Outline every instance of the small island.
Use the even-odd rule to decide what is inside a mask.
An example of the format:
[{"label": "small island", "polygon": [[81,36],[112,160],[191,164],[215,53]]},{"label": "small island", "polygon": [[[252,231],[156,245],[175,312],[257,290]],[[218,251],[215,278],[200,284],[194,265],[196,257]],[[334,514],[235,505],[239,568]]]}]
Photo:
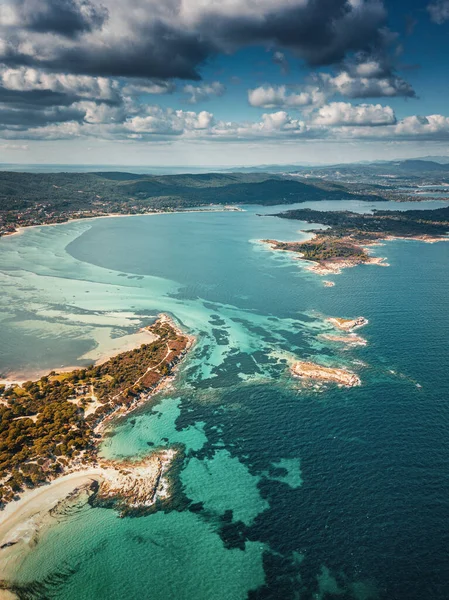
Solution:
[{"label": "small island", "polygon": [[301,242],[286,242],[269,239],[261,240],[275,250],[281,250],[297,253],[300,259],[314,263],[308,269],[320,275],[339,274],[342,269],[362,264],[372,264],[388,266],[384,258],[371,256],[370,247],[378,244],[381,240],[402,239],[417,240],[429,243],[449,240],[447,234],[449,230],[449,207],[439,209],[429,210],[395,211],[376,211],[361,214],[348,211],[320,211],[309,209],[292,210],[270,216],[303,221],[309,223],[321,223],[329,229],[315,229],[306,231],[313,235],[312,239]]},{"label": "small island", "polygon": [[323,366],[312,362],[304,361],[298,361],[292,365],[291,370],[292,374],[296,377],[307,380],[313,380],[325,383],[334,383],[346,387],[353,387],[361,385],[361,380],[356,374],[341,368],[332,368]]},{"label": "small island", "polygon": [[36,381],[0,386],[0,508],[17,499],[22,493],[72,473],[88,473],[100,481],[99,497],[120,495],[122,507],[148,506],[154,503],[162,476],[174,455],[173,451],[157,451],[143,463],[118,463],[100,460],[98,453],[105,425],[113,418],[124,415],[144,403],[170,379],[176,366],[186,354],[193,341],[191,337],[183,333],[168,316],[162,315],[148,329],[154,340],[133,350],[122,353],[101,364],[62,373],[52,372]]},{"label": "small island", "polygon": [[326,319],[326,321],[339,330],[349,332],[367,325],[369,321],[364,317],[361,316],[353,319],[342,318],[338,317],[331,317]]}]

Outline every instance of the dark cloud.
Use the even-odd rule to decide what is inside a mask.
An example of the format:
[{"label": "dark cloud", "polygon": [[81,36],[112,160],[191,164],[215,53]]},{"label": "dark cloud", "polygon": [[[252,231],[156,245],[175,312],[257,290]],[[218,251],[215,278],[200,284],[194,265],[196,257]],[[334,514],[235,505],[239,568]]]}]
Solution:
[{"label": "dark cloud", "polygon": [[14,7],[21,24],[28,29],[40,33],[54,33],[69,37],[75,37],[80,34],[101,28],[108,16],[108,11],[101,5],[95,5],[88,0],[15,0]]},{"label": "dark cloud", "polygon": [[382,3],[378,0],[366,0],[355,5],[346,0],[315,0],[298,6],[287,5],[278,9],[273,2],[273,8],[265,13],[263,19],[258,15],[243,16],[236,13],[222,16],[217,19],[215,15],[206,13],[200,22],[200,28],[225,49],[255,44],[265,44],[270,43],[282,48],[288,48],[311,65],[326,65],[342,60],[348,52],[366,50],[383,44],[382,28],[386,23],[386,13]]},{"label": "dark cloud", "polygon": [[11,44],[0,58],[0,62],[10,67],[26,66],[50,70],[56,72],[69,72],[75,74],[85,74],[94,76],[167,79],[176,78],[194,80],[201,80],[197,67],[215,52],[212,44],[200,39],[198,35],[174,30],[160,21],[136,31],[133,38],[119,41],[113,39],[108,43],[85,43],[81,45],[61,46],[50,56],[40,56],[24,54],[17,44]]},{"label": "dark cloud", "polygon": [[50,90],[34,90],[30,91],[12,90],[0,87],[0,103],[9,105],[12,107],[31,106],[36,107],[61,106],[69,106],[80,99],[63,93],[54,92]]},{"label": "dark cloud", "polygon": [[[338,76],[321,79],[309,95],[298,94],[293,99],[286,91],[284,101],[271,102],[270,106],[314,106],[324,102],[324,92],[356,98],[414,95],[412,87],[396,74],[388,59],[389,50],[398,39],[386,29],[386,14],[382,0],[243,0],[224,0],[206,3],[202,0],[72,0],[6,0],[7,11],[0,6],[0,100],[0,127],[7,131],[26,134],[27,128],[35,137],[42,128],[42,136],[71,135],[82,130],[82,135],[96,135],[102,131],[111,136],[199,135],[199,131],[211,131],[213,135],[259,136],[307,134],[300,119],[288,117],[284,111],[264,116],[260,123],[230,126],[225,123],[213,127],[212,116],[205,112],[145,112],[145,106],[135,98],[147,94],[170,93],[174,88],[173,79],[200,80],[200,69],[211,58],[222,53],[230,53],[249,46],[264,47],[285,74],[288,70],[287,54],[290,60],[299,59],[312,66],[332,65],[338,69]],[[224,86],[215,83],[184,86],[193,102],[223,93]]]},{"label": "dark cloud", "polygon": [[202,39],[198,35],[176,30],[161,22],[156,22],[135,32],[135,38],[119,43],[114,43],[93,48],[86,46],[82,48],[77,47],[61,51],[60,55],[54,60],[44,61],[45,65],[55,69],[65,69],[69,63],[74,73],[108,76],[143,77],[166,79],[175,78],[197,80],[201,78],[196,68],[214,53],[213,45]]},{"label": "dark cloud", "polygon": [[66,122],[82,122],[86,112],[75,107],[64,107],[60,106],[43,109],[17,108],[6,105],[0,105],[0,129],[25,130],[37,127],[43,127],[53,124],[60,124]]},{"label": "dark cloud", "polygon": [[[23,51],[20,34],[6,37],[10,43],[0,60],[9,65],[25,65],[81,74],[134,77],[200,79],[199,68],[207,59],[221,52],[233,51],[245,46],[260,45],[278,48],[280,58],[282,49],[287,49],[311,65],[324,65],[339,62],[349,53],[357,51],[371,51],[385,44],[386,14],[381,0],[362,0],[358,3],[347,0],[312,0],[307,3],[299,2],[295,7],[292,3],[276,0],[248,5],[242,2],[242,11],[235,10],[235,3],[213,4],[209,7],[192,0],[182,5],[178,0],[168,0],[162,5],[154,0],[136,4],[139,11],[130,4],[128,17],[114,0],[107,0],[109,11],[108,31],[103,30],[87,33],[103,24],[106,13],[101,6],[87,1],[63,0],[20,0],[24,26],[42,34],[35,42],[36,52]],[[55,44],[46,39],[45,33],[62,33],[70,38],[85,32],[81,41],[68,44]],[[186,5],[190,11],[186,17]]]}]

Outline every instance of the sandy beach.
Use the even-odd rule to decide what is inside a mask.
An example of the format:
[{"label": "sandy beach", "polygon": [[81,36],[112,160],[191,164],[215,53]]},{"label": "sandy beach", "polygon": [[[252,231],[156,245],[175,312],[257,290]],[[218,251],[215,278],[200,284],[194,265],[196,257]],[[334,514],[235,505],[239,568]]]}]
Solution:
[{"label": "sandy beach", "polygon": [[[73,492],[74,490],[89,486],[94,481],[102,481],[105,469],[92,467],[88,469],[68,474],[56,479],[49,484],[25,491],[17,501],[9,503],[0,513],[0,580],[12,578],[17,566],[23,559],[28,551],[36,542],[36,536],[45,526],[49,526],[54,519],[50,516],[49,511]],[[10,595],[5,597],[14,597]]]},{"label": "sandy beach", "polygon": [[[176,453],[172,448],[164,451],[153,453],[138,463],[106,461],[85,466],[78,461],[67,467],[71,472],[57,478],[45,485],[24,491],[17,500],[10,502],[0,513],[0,580],[12,581],[19,566],[29,552],[38,542],[39,536],[48,527],[56,523],[57,517],[52,510],[62,501],[78,490],[87,495],[93,480],[100,483],[98,498],[114,498],[120,511],[137,507],[151,507],[158,498],[166,498],[169,492],[169,483],[164,476]],[[110,423],[112,419],[130,412],[140,403],[145,402],[164,387],[170,385],[174,377],[174,373],[169,377],[164,377],[149,395],[144,395],[135,403],[121,411],[115,411],[103,419],[96,429],[100,435]],[[134,346],[150,342],[159,336],[144,328],[132,336],[126,336],[128,343],[132,337]],[[185,335],[168,314],[160,314],[159,320],[170,324],[179,335]],[[8,592],[0,590],[0,600],[15,597]],[[187,336],[187,351],[192,345],[195,339],[191,336]],[[2,381],[10,384],[19,382],[11,379]],[[103,357],[103,362],[109,357]]]},{"label": "sandy beach", "polygon": [[119,463],[109,461],[75,471],[57,478],[50,483],[24,492],[19,499],[8,504],[0,513],[0,580],[13,581],[18,568],[28,553],[37,543],[43,531],[57,522],[57,516],[51,512],[58,504],[76,492],[86,492],[86,501],[89,488],[94,480],[101,484],[97,495],[102,499],[117,499],[119,510],[136,507],[151,507],[158,498],[167,498],[169,491],[169,484],[165,474],[176,454],[176,450],[168,449],[161,452],[152,454],[137,463]]},{"label": "sandy beach", "polygon": [[[146,327],[134,333],[116,338],[113,346],[110,345],[109,349],[99,354],[97,347],[80,356],[78,360],[87,361],[91,364],[98,366],[106,362],[111,358],[117,355],[137,348],[144,344],[148,344],[155,340],[156,336],[150,332]],[[21,371],[8,373],[6,377],[0,380],[0,385],[4,385],[8,386],[21,385],[27,381],[34,381],[49,374],[53,369],[57,374],[71,372],[75,370],[82,369],[84,365],[71,366],[57,367],[50,369],[41,369],[23,372]]]},{"label": "sandy beach", "polygon": [[217,208],[194,208],[182,210],[140,213],[131,213],[127,214],[117,213],[110,213],[86,217],[69,218],[65,221],[51,223],[47,223],[25,226],[20,226],[13,232],[7,233],[0,237],[4,239],[23,234],[24,231],[30,229],[44,227],[49,227],[59,225],[64,225],[68,223],[77,222],[81,221],[86,222],[96,219],[108,218],[152,216],[172,214],[181,214],[193,212],[244,212],[244,210],[239,207],[233,207],[225,206],[221,207],[217,206]]}]

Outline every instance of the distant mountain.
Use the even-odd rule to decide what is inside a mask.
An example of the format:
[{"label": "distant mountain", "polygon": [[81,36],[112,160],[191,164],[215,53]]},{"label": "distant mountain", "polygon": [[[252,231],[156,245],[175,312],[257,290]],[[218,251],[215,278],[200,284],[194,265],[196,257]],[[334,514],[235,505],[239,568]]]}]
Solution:
[{"label": "distant mountain", "polygon": [[38,204],[45,205],[46,210],[53,207],[59,210],[84,210],[94,207],[128,206],[137,210],[147,207],[154,208],[177,208],[216,204],[283,204],[319,200],[339,200],[351,198],[362,200],[384,200],[374,194],[367,194],[340,183],[335,184],[329,181],[296,179],[268,173],[218,173],[152,176],[119,172],[73,173],[36,173],[0,172],[0,210],[18,210]]}]

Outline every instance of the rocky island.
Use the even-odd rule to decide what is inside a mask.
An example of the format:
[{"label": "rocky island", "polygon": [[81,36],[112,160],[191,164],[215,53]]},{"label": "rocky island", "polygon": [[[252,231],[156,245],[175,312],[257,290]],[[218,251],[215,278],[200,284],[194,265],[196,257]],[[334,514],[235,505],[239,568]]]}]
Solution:
[{"label": "rocky island", "polygon": [[303,221],[309,223],[320,223],[328,227],[327,229],[315,229],[307,232],[313,234],[313,238],[302,242],[286,242],[269,239],[263,241],[275,250],[282,250],[297,253],[299,258],[313,263],[308,269],[320,275],[339,274],[342,269],[362,264],[373,264],[388,266],[384,258],[371,256],[369,248],[382,240],[401,239],[411,239],[431,243],[439,241],[448,241],[449,221],[449,207],[433,210],[391,211],[382,211],[376,210],[371,213],[356,213],[348,211],[320,211],[309,209],[292,210],[270,216]]},{"label": "rocky island", "polygon": [[326,367],[312,362],[302,361],[298,361],[291,366],[291,371],[294,376],[307,380],[313,380],[326,383],[334,383],[346,387],[352,387],[361,385],[360,378],[355,374],[344,369]]},{"label": "rocky island", "polygon": [[343,331],[349,332],[367,325],[369,321],[364,317],[361,316],[353,319],[342,318],[338,317],[331,317],[326,319],[326,321],[336,328]]}]

